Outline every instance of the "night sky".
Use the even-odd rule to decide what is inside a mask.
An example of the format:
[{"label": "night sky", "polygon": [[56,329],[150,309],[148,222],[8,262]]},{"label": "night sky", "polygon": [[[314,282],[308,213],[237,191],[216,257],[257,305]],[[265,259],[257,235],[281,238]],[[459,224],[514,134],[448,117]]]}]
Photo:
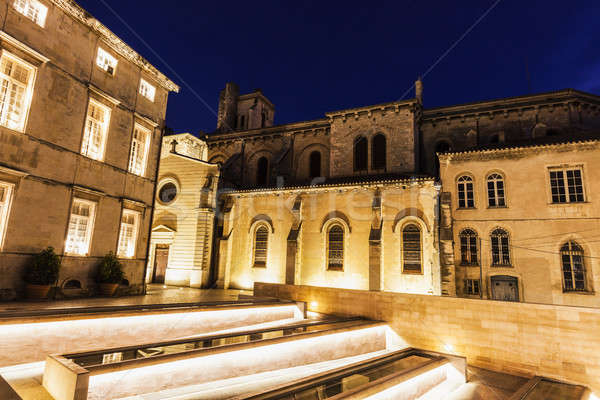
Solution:
[{"label": "night sky", "polygon": [[[276,105],[275,124],[321,118],[325,112],[401,99],[417,77],[425,73],[497,1],[493,0],[456,1],[406,0],[370,2],[362,1],[313,1],[101,0],[77,0],[79,4],[112,30],[181,87],[180,94],[170,94],[166,123],[177,132],[214,132],[219,92],[228,80],[238,83],[243,94],[258,88]],[[600,6],[597,0],[565,1],[502,0],[423,78],[425,108],[569,88],[600,94]],[[415,97],[412,89],[405,98]]]}]

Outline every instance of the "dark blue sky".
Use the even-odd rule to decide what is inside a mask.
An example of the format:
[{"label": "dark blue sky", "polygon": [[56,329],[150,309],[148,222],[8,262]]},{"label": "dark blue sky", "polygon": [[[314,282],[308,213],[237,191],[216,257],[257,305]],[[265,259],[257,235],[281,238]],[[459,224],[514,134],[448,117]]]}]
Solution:
[{"label": "dark blue sky", "polygon": [[[109,0],[77,0],[81,5],[178,84],[182,92],[170,96],[166,122],[177,132],[214,131],[219,90],[229,81],[237,81],[243,93],[259,87],[276,106],[276,124],[319,118],[327,111],[398,100],[412,84],[417,76],[426,72],[447,49],[493,4],[494,0],[455,1],[405,0],[370,2],[360,1],[303,1]],[[530,92],[526,71],[528,63],[532,92],[550,91],[569,87],[600,94],[600,5],[598,1],[502,0],[424,79],[424,104],[429,107],[526,94]]]}]

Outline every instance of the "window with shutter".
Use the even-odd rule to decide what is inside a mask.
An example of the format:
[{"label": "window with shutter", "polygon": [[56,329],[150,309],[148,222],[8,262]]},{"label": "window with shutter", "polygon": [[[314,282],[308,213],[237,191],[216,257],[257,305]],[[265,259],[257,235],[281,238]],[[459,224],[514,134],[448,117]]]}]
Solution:
[{"label": "window with shutter", "polygon": [[95,215],[95,211],[96,203],[87,200],[79,199],[74,199],[72,205],[66,242],[65,249],[66,254],[81,255],[87,255],[89,251],[92,235],[93,226]]},{"label": "window with shutter", "polygon": [[135,124],[130,152],[129,167],[129,172],[133,173],[140,176],[144,176],[150,144],[150,131],[137,124]]},{"label": "window with shutter", "polygon": [[335,224],[330,227],[328,231],[327,240],[327,245],[328,269],[338,270],[342,270],[344,265],[344,231],[342,226]]},{"label": "window with shutter", "polygon": [[124,209],[122,214],[117,254],[119,257],[130,258],[135,257],[135,253],[137,241],[139,214],[138,212],[132,210]]},{"label": "window with shutter", "polygon": [[35,72],[35,69],[20,59],[3,50],[0,59],[0,125],[4,126],[8,128],[20,131],[24,131],[26,117],[30,106]]},{"label": "window with shutter", "polygon": [[403,272],[406,273],[422,273],[422,254],[421,231],[419,227],[415,224],[408,224],[403,228],[402,235],[402,250]]},{"label": "window with shutter", "polygon": [[84,135],[82,145],[81,154],[96,160],[102,161],[104,157],[104,152],[110,117],[110,109],[98,102],[90,98],[84,131]]},{"label": "window with shutter", "polygon": [[254,261],[253,263],[254,267],[266,267],[267,256],[268,246],[268,227],[262,225],[257,228],[255,232],[254,243],[254,250],[253,255]]}]

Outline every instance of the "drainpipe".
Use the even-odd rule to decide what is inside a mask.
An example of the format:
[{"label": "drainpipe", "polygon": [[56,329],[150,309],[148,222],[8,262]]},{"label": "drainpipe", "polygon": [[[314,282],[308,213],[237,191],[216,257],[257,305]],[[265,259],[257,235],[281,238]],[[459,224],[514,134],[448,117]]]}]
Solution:
[{"label": "drainpipe", "polygon": [[149,261],[149,255],[151,243],[151,236],[155,207],[158,184],[157,180],[158,176],[162,151],[163,139],[164,134],[166,125],[163,124],[160,135],[159,148],[155,171],[154,174],[154,185],[152,201],[150,216],[150,220],[148,228],[148,235],[146,247],[146,253],[144,266],[143,271],[142,279],[143,289],[142,294],[146,296],[146,288],[147,288],[145,280]]}]

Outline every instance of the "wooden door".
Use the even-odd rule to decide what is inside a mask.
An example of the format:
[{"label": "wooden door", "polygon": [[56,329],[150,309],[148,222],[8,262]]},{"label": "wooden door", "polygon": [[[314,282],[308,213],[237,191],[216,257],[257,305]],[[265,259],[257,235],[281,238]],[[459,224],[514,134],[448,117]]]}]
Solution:
[{"label": "wooden door", "polygon": [[169,250],[169,246],[157,246],[155,250],[154,265],[154,270],[153,283],[165,283],[165,276],[168,263]]},{"label": "wooden door", "polygon": [[494,300],[511,301],[519,301],[518,284],[518,279],[514,277],[506,276],[495,276],[491,278],[492,288],[492,297]]}]

